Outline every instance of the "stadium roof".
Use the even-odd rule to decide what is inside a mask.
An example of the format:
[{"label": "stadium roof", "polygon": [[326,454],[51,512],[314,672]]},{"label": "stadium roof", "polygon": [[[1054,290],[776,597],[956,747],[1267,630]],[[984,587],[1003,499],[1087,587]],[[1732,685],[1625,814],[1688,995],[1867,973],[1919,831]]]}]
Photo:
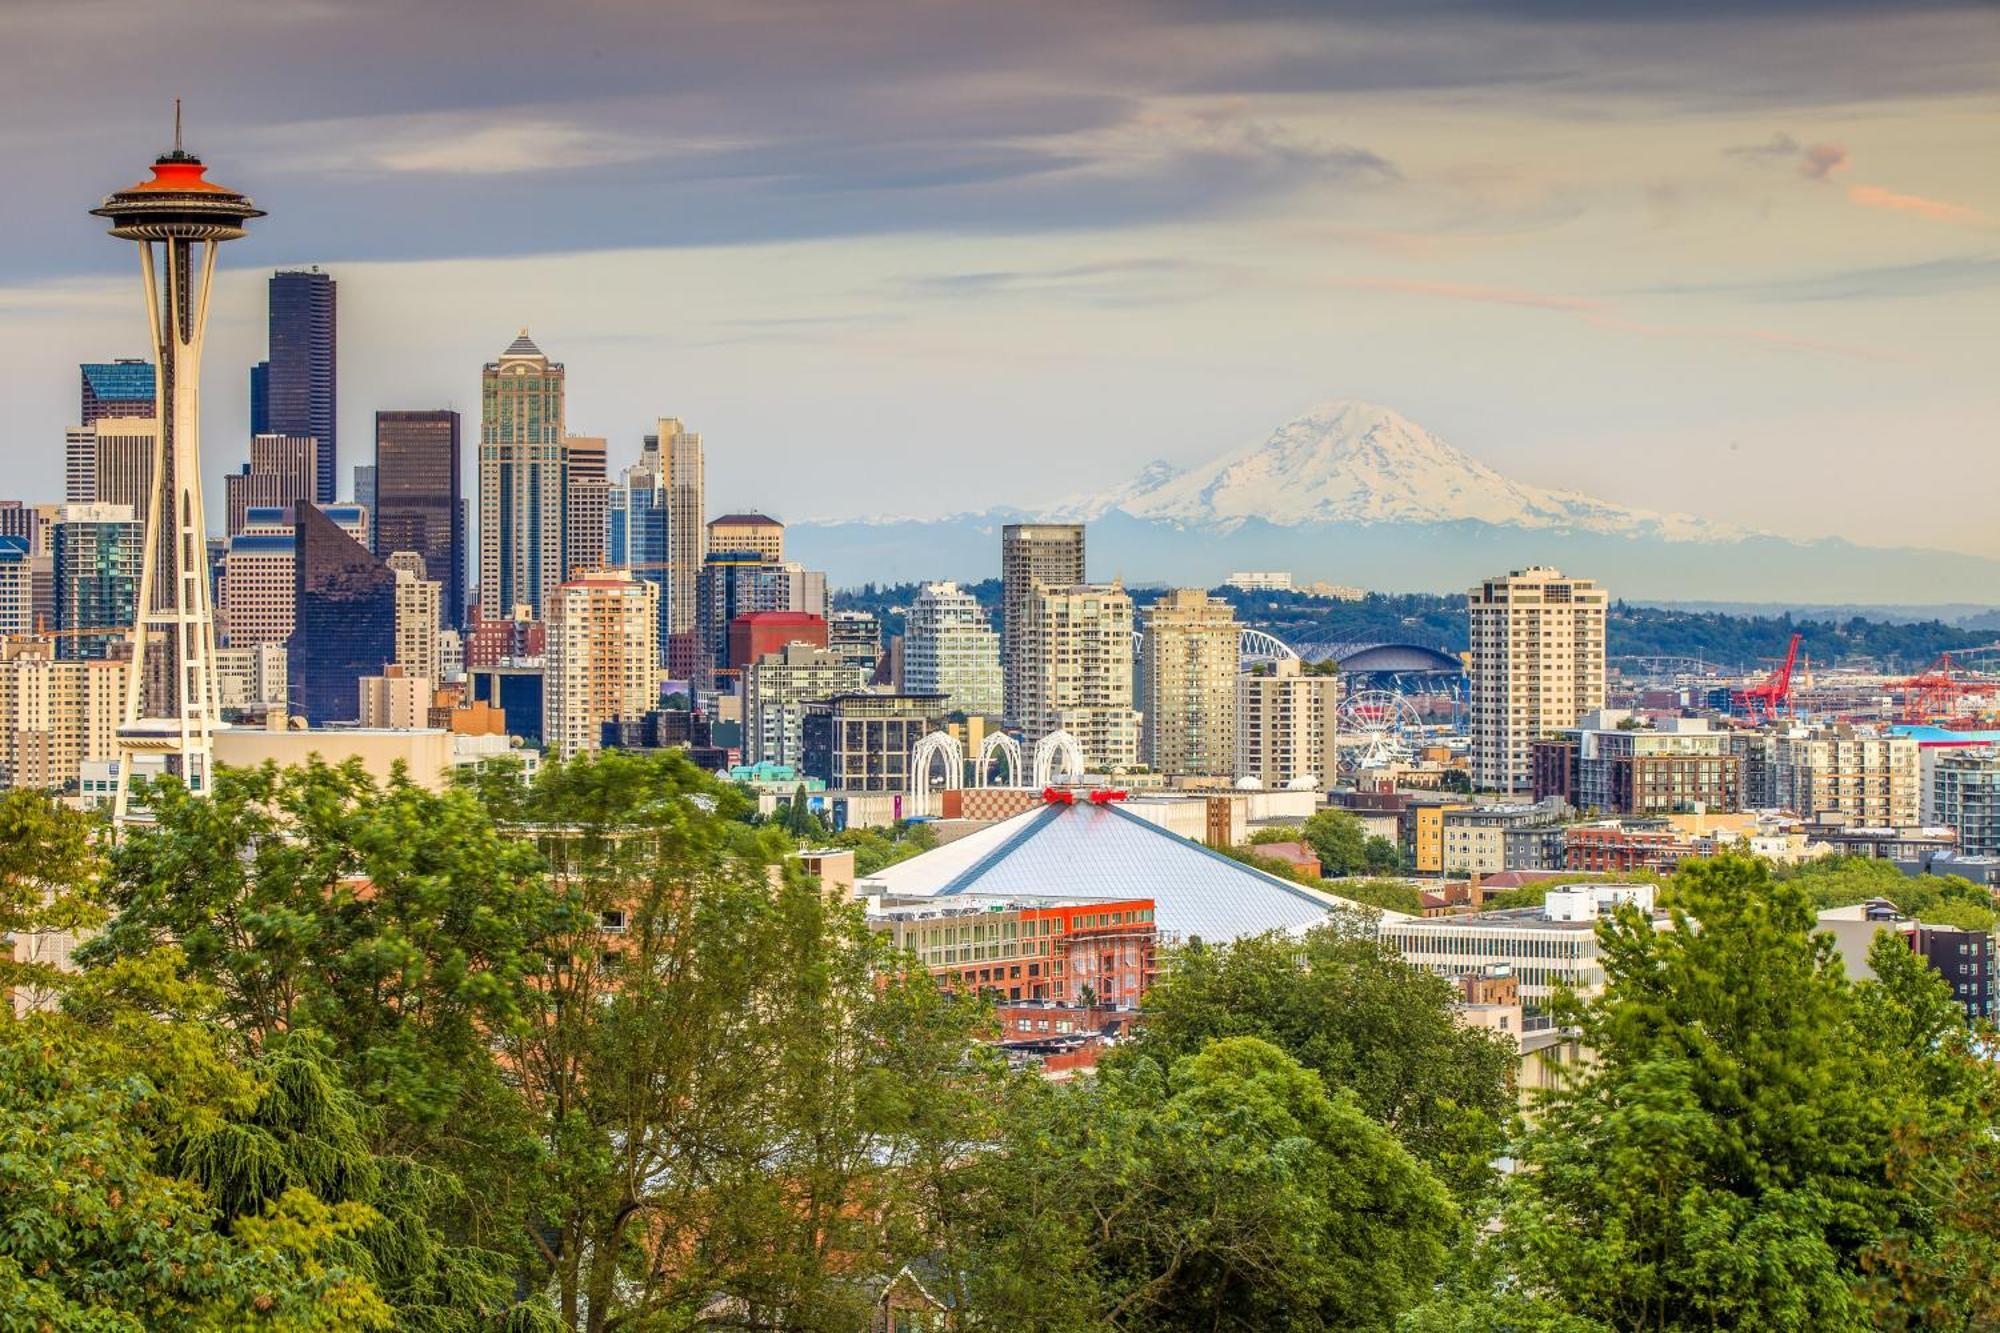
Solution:
[{"label": "stadium roof", "polygon": [[1164,935],[1224,942],[1275,930],[1296,932],[1324,920],[1331,910],[1356,904],[1252,868],[1109,803],[1100,805],[1081,798],[1075,804],[1051,803],[988,827],[859,880],[860,892],[898,898],[946,897],[961,894],[1043,900],[1154,900],[1157,926]]}]

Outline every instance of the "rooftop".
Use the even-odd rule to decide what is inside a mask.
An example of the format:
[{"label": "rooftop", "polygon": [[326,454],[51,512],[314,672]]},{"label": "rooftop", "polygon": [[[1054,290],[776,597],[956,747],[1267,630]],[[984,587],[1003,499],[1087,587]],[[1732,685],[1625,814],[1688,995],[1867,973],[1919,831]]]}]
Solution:
[{"label": "rooftop", "polygon": [[708,521],[707,526],[748,526],[753,525],[783,527],[782,523],[764,514],[753,512],[744,512],[721,515]]},{"label": "rooftop", "polygon": [[1082,801],[1045,804],[859,880],[859,891],[899,899],[973,897],[1052,902],[1154,900],[1158,930],[1167,936],[1231,940],[1275,930],[1298,931],[1323,921],[1332,910],[1356,904],[1252,868],[1121,809],[1117,803]]}]

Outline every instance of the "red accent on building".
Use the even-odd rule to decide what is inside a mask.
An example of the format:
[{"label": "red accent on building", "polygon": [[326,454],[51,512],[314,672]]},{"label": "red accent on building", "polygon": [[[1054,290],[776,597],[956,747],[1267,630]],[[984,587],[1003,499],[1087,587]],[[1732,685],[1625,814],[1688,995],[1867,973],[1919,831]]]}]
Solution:
[{"label": "red accent on building", "polygon": [[[973,961],[931,967],[931,974],[945,989],[992,995],[1001,1000],[1039,1000],[1081,1004],[1086,986],[1095,1005],[1108,1009],[1136,1009],[1149,991],[1155,974],[1157,934],[1153,899],[1134,899],[1034,907],[1023,905],[1006,914],[1016,919],[1022,940],[1047,940],[1047,951],[1002,961]],[[1003,915],[996,912],[983,919],[991,921]]]},{"label": "red accent on building", "polygon": [[228,194],[234,193],[225,187],[205,179],[205,166],[199,159],[188,157],[159,159],[152,167],[153,179],[135,184],[126,193],[142,191],[187,193],[192,192]]},{"label": "red accent on building", "polygon": [[503,659],[542,657],[546,647],[546,626],[538,620],[507,617],[485,618],[474,605],[464,636],[465,661],[468,669],[491,668],[502,664]]},{"label": "red accent on building", "polygon": [[1115,790],[1099,789],[1090,791],[1088,798],[1092,804],[1102,806],[1115,802],[1123,802],[1127,797],[1128,793],[1123,790]]},{"label": "red accent on building", "polygon": [[1075,793],[1068,790],[1051,787],[1045,787],[1042,794],[1044,803],[1050,805],[1073,805],[1075,800]]},{"label": "red accent on building", "polygon": [[824,649],[828,643],[827,621],[809,613],[786,611],[747,612],[730,621],[727,634],[727,667],[738,670],[753,664],[765,654],[779,651],[789,644],[800,643]]},{"label": "red accent on building", "polygon": [[1697,853],[1691,841],[1674,832],[1586,826],[1567,829],[1564,833],[1564,862],[1567,870],[1597,873],[1649,870],[1670,871],[1683,859]]}]

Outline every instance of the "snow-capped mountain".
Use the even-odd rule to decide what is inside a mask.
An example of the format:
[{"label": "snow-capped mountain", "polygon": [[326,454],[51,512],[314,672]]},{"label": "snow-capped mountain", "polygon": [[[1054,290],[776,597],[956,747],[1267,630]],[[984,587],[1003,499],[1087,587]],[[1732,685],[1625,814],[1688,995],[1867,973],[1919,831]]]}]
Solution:
[{"label": "snow-capped mountain", "polygon": [[1745,533],[1691,516],[1630,508],[1569,491],[1552,490],[1512,480],[1388,408],[1345,398],[1326,403],[1279,427],[1264,441],[1182,472],[1156,461],[1122,487],[1060,506],[1061,516],[1088,520],[1118,511],[1140,519],[1232,529],[1251,519],[1283,527],[1322,524],[1440,523],[1468,520],[1495,525],[1688,540],[1733,540]]}]

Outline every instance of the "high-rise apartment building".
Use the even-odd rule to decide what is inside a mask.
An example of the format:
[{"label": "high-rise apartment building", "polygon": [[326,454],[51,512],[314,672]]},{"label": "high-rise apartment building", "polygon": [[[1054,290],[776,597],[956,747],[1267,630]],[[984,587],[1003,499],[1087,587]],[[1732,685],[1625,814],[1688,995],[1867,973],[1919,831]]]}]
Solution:
[{"label": "high-rise apartment building", "polygon": [[749,763],[802,764],[803,719],[806,703],[861,689],[865,682],[862,672],[830,649],[805,643],[792,643],[756,658],[744,671],[743,728],[745,758]]},{"label": "high-rise apartment building", "polygon": [[1025,742],[1031,745],[1053,731],[1066,731],[1079,742],[1087,764],[1100,771],[1116,771],[1139,763],[1141,716],[1133,705],[1133,603],[1121,586],[1080,584],[1056,586],[1037,580],[1025,604],[1017,645],[1018,703]]},{"label": "high-rise apartment building", "polygon": [[1310,778],[1319,787],[1329,786],[1337,758],[1337,737],[1341,682],[1337,675],[1310,673],[1297,658],[1286,658],[1236,677],[1236,778],[1256,780],[1266,788],[1281,789]]},{"label": "high-rise apartment building", "polygon": [[728,674],[728,626],[740,616],[756,612],[783,611],[799,612],[826,620],[828,603],[824,572],[806,570],[795,562],[770,562],[748,553],[714,552],[705,559],[697,588],[698,612],[696,631],[701,646],[694,674],[698,685],[705,688],[714,685],[718,669]]},{"label": "high-rise apartment building", "polygon": [[81,364],[80,419],[81,426],[88,428],[104,417],[153,418],[157,412],[155,367],[151,361],[143,359],[121,359],[110,362]]},{"label": "high-rise apartment building", "polygon": [[882,653],[881,623],[874,614],[859,611],[843,610],[832,612],[828,622],[828,647],[840,654],[844,660],[861,668],[872,678]]},{"label": "high-rise apartment building", "polygon": [[669,578],[665,588],[667,598],[666,621],[668,633],[678,636],[692,634],[697,629],[698,611],[697,582],[708,550],[703,516],[705,512],[705,468],[701,435],[687,431],[679,418],[662,417],[647,443],[657,451],[668,494],[667,553]]},{"label": "high-rise apartment building", "polygon": [[1991,747],[1950,748],[1932,760],[1924,819],[1953,828],[1958,834],[1958,852],[1969,856],[2000,856],[2000,752]]},{"label": "high-rise apartment building", "polygon": [[29,540],[26,536],[0,535],[0,639],[29,634],[34,628],[34,570]]},{"label": "high-rise apartment building", "polygon": [[479,472],[480,606],[488,619],[509,615],[516,606],[527,606],[537,618],[543,617],[546,598],[563,579],[567,458],[564,446],[565,370],[543,354],[524,330],[482,374],[482,412]]},{"label": "high-rise apartment building", "polygon": [[1141,701],[1144,715],[1143,760],[1156,771],[1170,775],[1225,776],[1233,774],[1236,761],[1236,719],[1240,629],[1232,605],[1196,589],[1176,589],[1165,594],[1146,609],[1141,650]]},{"label": "high-rise apartment building", "polygon": [[295,711],[316,726],[335,721],[353,721],[358,715],[360,678],[379,674],[396,655],[396,573],[317,505],[299,505],[293,522],[297,556],[293,631],[287,642],[289,684]]},{"label": "high-rise apartment building", "polygon": [[[336,283],[331,276],[316,269],[276,272],[269,281],[269,357],[261,376],[253,376],[253,429],[255,433],[312,438],[316,443],[315,502],[333,503],[337,470]],[[263,403],[254,401],[261,378]]]},{"label": "high-rise apartment building", "polygon": [[605,723],[639,718],[659,707],[658,587],[621,570],[606,570],[560,584],[552,593],[548,613],[542,742],[555,757],[565,759],[599,748]]},{"label": "high-rise apartment building", "polygon": [[1001,564],[1003,585],[1001,643],[1004,718],[1008,726],[1025,726],[1023,688],[1029,668],[1024,659],[1023,644],[1027,633],[1031,599],[1038,584],[1066,588],[1085,583],[1085,536],[1083,524],[1007,524],[1002,529]]},{"label": "high-rise apartment building", "polygon": [[942,696],[875,692],[844,693],[805,704],[801,732],[802,775],[823,781],[830,790],[899,793],[909,790],[912,749],[925,734],[942,729],[946,713]]},{"label": "high-rise apartment building", "polygon": [[245,513],[249,508],[284,507],[314,501],[319,492],[316,475],[320,457],[319,443],[310,436],[265,435],[252,437],[250,460],[239,473],[225,475],[226,533],[233,536],[243,530]]},{"label": "high-rise apartment building", "polygon": [[706,550],[711,553],[740,552],[754,554],[767,561],[781,563],[784,559],[784,524],[758,512],[724,514],[709,521],[707,527]]},{"label": "high-rise apartment building", "polygon": [[442,678],[439,657],[439,605],[442,585],[425,577],[426,571],[421,556],[408,551],[389,554],[384,561],[395,574],[395,652],[392,661],[409,676],[420,678],[432,685],[440,683]]},{"label": "high-rise apartment building", "polygon": [[1590,580],[1569,578],[1553,568],[1535,566],[1485,581],[1469,590],[1472,780],[1479,788],[1522,793],[1532,789],[1532,743],[1554,730],[1574,727],[1581,717],[1604,706],[1607,593]]},{"label": "high-rise apartment building", "polygon": [[142,529],[129,505],[62,505],[53,532],[53,568],[56,629],[65,635],[57,640],[56,655],[59,660],[101,659],[112,655],[113,646],[123,644],[134,621],[142,554]]},{"label": "high-rise apartment building", "polygon": [[118,755],[117,732],[123,713],[129,664],[121,659],[63,660],[56,657],[50,640],[0,640],[0,785],[74,792],[83,762],[113,760]]},{"label": "high-rise apartment building", "polygon": [[999,717],[1003,694],[998,638],[974,596],[950,581],[924,584],[906,614],[904,644],[904,687],[914,694],[945,694],[949,711],[975,716]]},{"label": "high-rise apartment building", "polygon": [[428,577],[440,585],[441,622],[448,627],[462,623],[466,608],[467,539],[461,477],[461,421],[456,410],[377,411],[375,418],[375,503],[372,522],[377,552],[412,551],[422,556]]},{"label": "high-rise apartment building", "polygon": [[1774,803],[1809,819],[1842,818],[1848,825],[1861,828],[1904,828],[1918,823],[1921,801],[1918,742],[1910,737],[1865,731],[1843,725],[1778,733],[1770,757]]},{"label": "high-rise apartment building", "polygon": [[608,478],[607,441],[601,437],[568,435],[563,442],[566,470],[564,519],[565,547],[565,578],[577,577],[605,567],[610,486]]}]

